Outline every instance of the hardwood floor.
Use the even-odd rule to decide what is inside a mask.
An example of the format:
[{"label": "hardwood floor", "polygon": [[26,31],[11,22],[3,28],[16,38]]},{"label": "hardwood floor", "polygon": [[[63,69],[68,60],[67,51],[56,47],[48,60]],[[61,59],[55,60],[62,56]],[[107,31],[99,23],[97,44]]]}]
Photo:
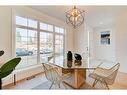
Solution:
[{"label": "hardwood floor", "polygon": [[[47,78],[46,80],[44,73],[42,73],[38,75],[37,74],[35,78],[28,80],[25,79],[21,81],[17,82],[17,84],[15,85],[11,84],[11,85],[4,86],[3,89],[31,89],[35,88],[39,85],[47,82]],[[110,89],[127,89],[127,74],[125,73],[123,73],[119,72],[117,76],[114,84],[109,86]],[[86,83],[80,88],[83,89],[105,89],[105,86],[100,83],[97,84],[95,88],[92,88],[91,86],[94,80],[88,77],[86,79]],[[62,87],[62,89],[72,89],[71,87],[67,87],[67,88]],[[45,88],[45,89],[49,89],[47,88],[49,87]],[[45,86],[45,85],[46,84],[42,85]],[[59,88],[54,88],[57,89]],[[40,89],[42,89],[41,87]]]},{"label": "hardwood floor", "polygon": [[127,73],[123,73],[119,72],[116,79],[114,84],[109,87],[112,89],[127,89]]}]

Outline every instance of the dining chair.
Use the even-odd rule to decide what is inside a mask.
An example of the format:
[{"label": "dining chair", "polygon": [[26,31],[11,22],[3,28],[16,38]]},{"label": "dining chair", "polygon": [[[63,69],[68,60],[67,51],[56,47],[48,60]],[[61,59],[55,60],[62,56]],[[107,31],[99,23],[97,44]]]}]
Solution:
[{"label": "dining chair", "polygon": [[48,62],[49,61],[55,56],[49,56],[48,58]]},{"label": "dining chair", "polygon": [[[70,74],[71,73],[65,74],[61,74],[58,69],[59,68],[52,66],[54,65],[42,63],[43,65],[45,75],[47,79],[48,80],[52,83],[51,84],[49,88],[49,89],[53,88],[51,87],[56,84],[57,86],[58,84],[59,89],[61,87],[60,84],[63,83],[64,80],[68,78],[69,78]],[[64,84],[65,88],[66,88],[66,87]]]},{"label": "dining chair", "polygon": [[120,68],[120,63],[117,63],[117,64],[108,69],[104,68],[98,66],[93,72],[94,73],[89,74],[89,77],[93,78],[94,80],[92,87],[96,87],[94,86],[98,83],[96,82],[99,82],[103,83],[106,87],[108,90],[109,88],[108,84],[109,85],[112,85],[114,83],[116,76],[118,72],[119,66]]}]

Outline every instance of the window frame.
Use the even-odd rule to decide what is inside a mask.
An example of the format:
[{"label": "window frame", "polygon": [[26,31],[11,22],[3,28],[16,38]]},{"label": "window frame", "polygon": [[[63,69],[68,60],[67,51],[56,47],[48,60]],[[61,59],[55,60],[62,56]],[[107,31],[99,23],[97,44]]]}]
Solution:
[{"label": "window frame", "polygon": [[[55,54],[55,35],[62,35],[63,37],[63,55],[65,55],[65,36],[66,32],[65,34],[66,29],[62,27],[58,26],[57,26],[54,24],[50,24],[46,22],[44,22],[40,20],[32,18],[28,16],[25,16],[17,14],[11,13],[13,14],[12,17],[12,56],[15,57],[16,57],[16,28],[20,28],[25,29],[37,31],[37,64],[35,65],[39,64],[40,64],[40,33],[41,31],[44,32],[53,34],[53,54]],[[27,18],[27,22],[28,20],[29,19],[37,21],[37,28],[33,28],[28,26],[27,24],[27,26],[17,25],[16,22],[16,16],[23,17],[23,18]],[[53,27],[53,31],[48,31],[48,29],[46,30],[40,29],[40,23],[44,23],[48,25],[52,25]],[[55,32],[55,27],[63,28],[64,32],[65,33],[59,33]],[[28,67],[32,66],[31,64],[30,66],[26,66]],[[21,68],[19,69],[24,69],[22,68]],[[34,65],[36,64],[32,64]]]}]

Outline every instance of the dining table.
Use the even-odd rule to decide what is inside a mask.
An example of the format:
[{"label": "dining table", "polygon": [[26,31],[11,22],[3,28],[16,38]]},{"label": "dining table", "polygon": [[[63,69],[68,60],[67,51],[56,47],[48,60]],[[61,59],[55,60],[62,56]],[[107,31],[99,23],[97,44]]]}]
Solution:
[{"label": "dining table", "polygon": [[64,74],[71,73],[71,77],[64,80],[64,84],[65,83],[73,88],[77,89],[80,88],[84,83],[85,85],[86,76],[87,70],[92,70],[90,69],[94,70],[96,67],[90,64],[89,64],[88,60],[83,60],[85,59],[79,60],[74,60],[76,59],[70,60],[66,60],[68,59],[64,57],[66,56],[57,56],[53,57],[45,63],[51,64],[58,67],[62,69],[62,73]]}]

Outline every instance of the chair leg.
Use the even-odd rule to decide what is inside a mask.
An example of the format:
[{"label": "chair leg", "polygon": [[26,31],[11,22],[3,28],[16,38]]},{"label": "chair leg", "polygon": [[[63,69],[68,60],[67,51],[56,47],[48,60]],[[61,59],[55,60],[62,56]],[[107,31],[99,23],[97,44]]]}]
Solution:
[{"label": "chair leg", "polygon": [[0,89],[2,89],[2,79],[0,79]]},{"label": "chair leg", "polygon": [[108,90],[109,90],[109,87],[107,83],[105,82],[104,82]]},{"label": "chair leg", "polygon": [[60,82],[58,85],[60,89]]},{"label": "chair leg", "polygon": [[98,80],[96,78],[92,86],[93,87],[97,84]]},{"label": "chair leg", "polygon": [[67,89],[67,88],[64,82],[61,83],[64,85],[65,89]]},{"label": "chair leg", "polygon": [[49,89],[51,89],[54,83],[53,81]]}]

